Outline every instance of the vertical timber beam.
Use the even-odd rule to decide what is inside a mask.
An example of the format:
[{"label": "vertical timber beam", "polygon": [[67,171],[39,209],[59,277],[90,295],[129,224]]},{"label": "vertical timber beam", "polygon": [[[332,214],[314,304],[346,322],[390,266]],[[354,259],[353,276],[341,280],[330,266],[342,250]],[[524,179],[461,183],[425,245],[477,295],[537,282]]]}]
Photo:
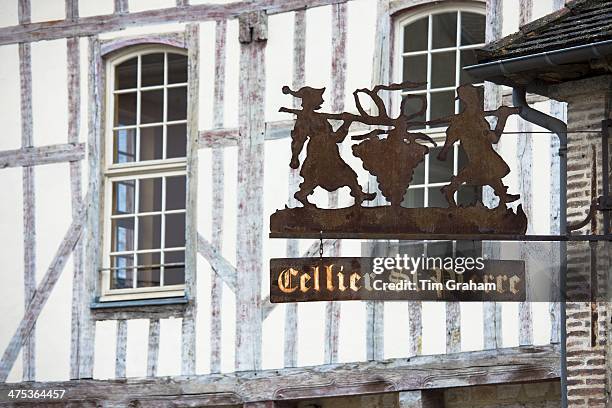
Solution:
[{"label": "vertical timber beam", "polygon": [[245,283],[237,286],[236,297],[236,336],[235,369],[239,371],[260,369],[261,363],[262,316],[261,305],[263,214],[264,140],[265,130],[265,52],[267,41],[267,15],[263,12],[251,12],[239,16],[240,61],[239,80],[239,123],[237,196],[238,200],[237,223],[237,280]]},{"label": "vertical timber beam", "polygon": [[79,358],[79,370],[78,377],[84,379],[93,377],[95,323],[92,318],[89,307],[94,294],[98,293],[99,269],[101,258],[100,248],[101,236],[100,224],[102,226],[101,202],[103,191],[103,181],[101,163],[101,157],[104,147],[102,138],[103,132],[104,82],[100,44],[98,37],[89,37],[88,74],[88,161],[89,193],[92,201],[88,203],[90,210],[87,215],[86,233],[84,237],[85,253],[87,261],[87,267],[79,284],[80,313]]},{"label": "vertical timber beam", "polygon": [[[561,233],[560,228],[560,180],[559,174],[560,170],[560,158],[559,153],[560,143],[557,135],[550,135],[550,145],[549,156],[551,161],[550,166],[550,213],[549,217],[550,225],[549,231],[551,235],[558,235]],[[551,344],[556,344],[560,342],[561,319],[560,312],[560,305],[559,301],[549,303],[549,312],[551,320],[550,337]],[[550,109],[551,115],[567,123],[565,104],[551,99],[550,104]],[[560,259],[560,246],[556,245],[552,245],[551,250],[550,259]],[[553,0],[553,10],[558,10],[565,6],[565,0]],[[557,268],[556,274],[550,278],[559,285],[559,271]],[[552,287],[558,294],[560,293],[560,284],[559,287]]]},{"label": "vertical timber beam", "polygon": [[129,12],[129,1],[127,0],[114,0],[114,13],[117,14],[125,14]]},{"label": "vertical timber beam", "polygon": [[[305,85],[305,62],[307,19],[305,9],[294,12],[293,62],[292,89],[299,89]],[[284,367],[293,367],[297,366],[298,334],[298,303],[286,303],[285,308],[284,339]],[[290,207],[295,207],[297,204],[294,194],[298,189],[300,177],[299,173],[299,169],[290,169],[288,177],[288,203]],[[299,256],[298,240],[292,239],[288,239],[286,246],[286,257],[291,258]],[[293,108],[299,108],[299,98],[293,98]]]},{"label": "vertical timber beam", "polygon": [[[517,172],[519,179],[519,187],[523,209],[528,218],[528,229],[527,233],[533,233],[532,227],[534,219],[532,209],[532,205],[533,189],[532,185],[533,173],[533,149],[532,136],[530,132],[532,128],[531,124],[519,118],[518,129],[519,131],[517,143]],[[532,324],[533,326],[532,305],[530,301],[520,302],[519,309],[519,345],[529,345],[533,343],[533,335]],[[520,7],[519,26],[521,27],[530,22],[532,18],[533,4],[532,0],[519,0]],[[530,243],[520,243],[521,258],[526,262],[526,267],[529,271],[529,264],[533,264],[533,255],[530,250]],[[529,297],[530,285],[529,274],[526,275],[526,291]]]},{"label": "vertical timber beam", "polygon": [[[36,256],[35,205],[35,174],[33,166],[24,166],[22,170],[23,218],[24,240],[23,246],[24,266],[24,310],[30,302],[34,294],[36,282]],[[19,53],[20,86],[21,90],[20,96],[21,118],[21,147],[33,147],[32,93],[31,50],[31,43],[20,43],[18,47]],[[23,370],[22,377],[24,381],[35,381],[35,328],[33,328],[23,348],[22,356],[23,362]],[[18,17],[20,24],[28,24],[31,20],[31,7],[30,0],[18,0]]]},{"label": "vertical timber beam", "polygon": [[[379,44],[374,53],[371,85],[386,84],[391,82],[390,68],[392,60],[391,55],[391,19],[389,9],[389,0],[378,0],[377,5],[377,10],[375,40],[375,44]],[[383,339],[384,325],[384,302],[380,301],[368,301],[366,304],[366,356],[367,360],[381,360],[384,356],[384,343]],[[369,202],[373,205],[381,205],[384,201],[384,199],[378,190],[376,178],[369,174],[368,188],[368,192],[373,191],[378,193],[375,201]],[[390,102],[389,93],[381,95],[386,107],[390,107]],[[375,251],[377,246],[374,242],[370,242],[371,251]],[[373,256],[372,252],[367,256]]]},{"label": "vertical timber beam", "polygon": [[116,336],[116,344],[115,367],[115,378],[126,378],[126,362],[127,340],[127,321],[123,319],[117,321]]},{"label": "vertical timber beam", "polygon": [[150,319],[149,324],[148,344],[147,357],[147,377],[154,377],[157,375],[157,371],[159,358],[159,349],[160,327],[160,323],[159,319]]},{"label": "vertical timber beam", "polygon": [[[212,246],[220,253],[222,249],[223,237],[224,205],[224,148],[213,148],[212,154]],[[216,22],[215,39],[215,76],[213,110],[213,128],[222,128],[224,123],[224,95],[226,54],[227,20],[220,20]],[[221,349],[222,345],[221,336],[221,309],[223,294],[223,281],[217,273],[213,273],[211,279],[211,305],[210,338],[210,367],[211,373],[219,373],[221,369]]]},{"label": "vertical timber beam", "polygon": [[[331,107],[333,112],[342,112],[344,108],[346,73],[346,56],[347,34],[348,10],[347,3],[332,4],[332,45],[331,80]],[[324,354],[324,364],[331,364],[337,362],[338,358],[339,336],[339,327],[341,312],[341,306],[339,302],[327,302],[325,312],[325,331]],[[339,203],[339,196],[337,191],[328,194],[329,208],[337,208]],[[330,250],[329,257],[338,257],[341,253],[341,241],[337,240]]]},{"label": "vertical timber beam", "polygon": [[70,21],[75,21],[79,18],[78,0],[65,0],[65,7],[66,19]]},{"label": "vertical timber beam", "polygon": [[[484,349],[490,349],[501,348],[503,345],[502,330],[502,305],[496,302],[483,302],[483,323]],[[492,42],[502,37],[503,11],[503,4],[502,0],[486,0],[486,24],[485,39],[487,43]],[[502,101],[501,87],[491,82],[485,82],[484,103],[484,109],[487,110],[497,109]],[[483,244],[483,252],[492,259],[499,259],[499,253],[500,249],[498,244],[490,242]],[[493,207],[497,205],[497,200],[491,188],[485,187],[483,190],[483,203],[489,207]],[[498,143],[497,150],[502,146]]]},{"label": "vertical timber beam", "polygon": [[432,389],[434,390],[421,390],[398,392],[398,408],[437,408],[444,407],[444,394],[442,390]]},{"label": "vertical timber beam", "polygon": [[197,308],[196,292],[197,262],[197,243],[198,239],[197,228],[198,143],[199,89],[199,65],[200,33],[198,23],[186,25],[186,41],[188,52],[188,102],[187,125],[187,180],[186,203],[186,236],[185,263],[186,267],[185,276],[185,295],[189,301],[189,303],[182,321],[182,336],[181,371],[182,375],[191,375],[195,373],[196,351],[196,338],[195,323]]},{"label": "vertical timber beam", "polygon": [[[68,104],[68,143],[78,143],[80,128],[80,46],[78,37],[67,38]],[[73,254],[73,271],[71,335],[70,379],[79,379],[79,339],[81,335],[81,325],[82,306],[80,300],[81,293],[80,289],[83,276],[83,240],[79,240]],[[71,193],[72,217],[76,216],[82,200],[81,183],[81,166],[80,161],[74,161],[69,163]],[[77,2],[67,2],[66,6],[73,4]],[[78,18],[74,14],[71,14],[71,18]]]}]

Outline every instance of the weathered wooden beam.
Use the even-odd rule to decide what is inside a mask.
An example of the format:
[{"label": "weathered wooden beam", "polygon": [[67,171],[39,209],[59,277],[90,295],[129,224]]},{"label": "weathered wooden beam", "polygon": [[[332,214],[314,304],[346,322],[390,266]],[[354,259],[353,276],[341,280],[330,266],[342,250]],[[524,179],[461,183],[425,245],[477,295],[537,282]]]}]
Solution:
[{"label": "weathered wooden beam", "polygon": [[[222,128],[220,129],[212,129],[200,131],[199,140],[199,148],[219,148],[223,147],[236,146],[239,138],[239,128]],[[266,129],[264,139],[265,141],[290,138],[291,132],[295,124],[295,120],[282,120],[266,122],[265,127]],[[370,126],[355,122],[350,127],[350,132],[370,131]]]},{"label": "weathered wooden beam", "polygon": [[157,371],[159,358],[159,350],[160,328],[160,323],[159,319],[150,319],[149,324],[148,342],[147,357],[147,377],[154,377],[157,375]]},{"label": "weathered wooden beam", "polygon": [[[331,45],[332,49],[331,72],[331,107],[333,112],[342,112],[344,109],[344,105],[346,77],[346,58],[347,38],[348,8],[346,3],[332,5],[332,17],[331,21],[332,27]],[[337,362],[338,358],[339,342],[339,328],[341,316],[341,305],[337,302],[327,302],[325,310],[324,363],[328,364]],[[328,204],[329,208],[337,208],[339,203],[339,193],[337,191],[328,193]],[[327,255],[331,257],[339,257],[341,254],[341,242],[339,239],[331,248]],[[339,148],[341,153],[342,148],[340,144]]]},{"label": "weathered wooden beam", "polygon": [[[8,384],[0,384],[0,392],[6,393],[10,389],[66,389],[67,398],[71,401],[104,401],[107,406],[127,406],[130,401],[139,400],[143,406],[164,406],[161,402],[177,398],[184,400],[188,395],[192,406],[238,405],[242,403],[266,401],[283,401],[327,397],[335,397],[421,390],[480,385],[516,383],[559,379],[559,346],[549,346],[525,347],[444,355],[421,356],[405,359],[339,364],[311,367],[253,371],[206,375],[112,380],[84,380],[69,382],[52,382]],[[151,401],[161,401],[156,405],[152,405]]]},{"label": "weathered wooden beam", "polygon": [[[517,137],[517,158],[516,158],[519,189],[519,193],[521,197],[521,204],[528,219],[528,234],[533,233],[533,223],[535,219],[532,209],[533,188],[532,184],[533,180],[533,145],[531,131],[533,126],[528,122],[519,118],[518,125],[518,131],[521,132]],[[519,306],[519,345],[527,345],[533,343],[533,329],[532,302],[521,302]],[[519,0],[519,7],[520,11],[519,18],[519,26],[521,27],[529,23],[532,19],[533,7],[533,0]],[[529,243],[520,243],[520,249],[521,259],[525,260],[527,270],[530,270],[529,266],[534,264],[532,249]],[[526,275],[526,292],[530,294],[530,274]]]},{"label": "weathered wooden beam", "polygon": [[407,303],[409,323],[409,333],[408,356],[422,355],[422,302],[412,301]]},{"label": "weathered wooden beam", "polygon": [[222,279],[235,294],[236,291],[236,276],[237,272],[235,267],[221,255],[219,251],[208,241],[200,235],[198,235],[198,251],[209,263],[215,274],[219,275]]},{"label": "weathered wooden beam", "polygon": [[88,177],[90,181],[90,201],[84,201],[91,205],[86,224],[86,232],[84,236],[85,256],[88,261],[80,285],[80,310],[83,312],[80,319],[81,333],[79,337],[79,378],[93,378],[95,330],[95,323],[90,312],[90,307],[94,294],[99,292],[98,284],[99,280],[99,269],[101,265],[101,253],[99,244],[102,238],[100,216],[102,207],[103,191],[102,187],[103,179],[101,160],[103,153],[103,123],[102,119],[105,94],[103,63],[100,50],[100,43],[98,37],[90,37],[88,41],[88,146]]},{"label": "weathered wooden beam", "polygon": [[437,408],[444,407],[444,394],[443,390],[418,390],[414,391],[406,391],[398,393],[398,408]]},{"label": "weathered wooden beam", "polygon": [[126,363],[127,341],[127,321],[123,319],[117,321],[116,332],[116,342],[115,365],[115,378],[126,378]]},{"label": "weathered wooden beam", "polygon": [[[391,82],[390,70],[391,62],[391,20],[389,8],[390,4],[389,0],[377,0],[375,43],[380,45],[375,48],[372,68],[371,85],[385,84]],[[384,358],[384,342],[383,338],[384,326],[384,302],[378,301],[367,301],[366,306],[366,360],[378,360]],[[369,202],[370,206],[385,205],[385,200],[378,188],[378,182],[371,173],[368,177],[368,192],[375,192],[377,195],[374,201]],[[386,106],[391,108],[391,99],[388,92],[381,95]],[[371,242],[371,253],[365,256],[372,256],[380,248],[378,243]],[[371,109],[376,110],[376,106]]]},{"label": "weathered wooden beam", "polygon": [[[217,253],[221,252],[223,244],[224,202],[224,150],[220,148],[214,148],[212,152],[212,198],[212,245]],[[227,20],[220,20],[216,22],[215,39],[215,75],[213,106],[213,126],[218,129],[224,126],[224,100],[227,30]],[[223,292],[222,280],[218,273],[214,273],[211,278],[210,362],[210,373],[217,373],[221,372],[222,327],[221,320]]]},{"label": "weathered wooden beam", "polygon": [[[24,269],[24,310],[31,301],[36,285],[36,250],[35,171],[33,167],[24,166],[22,171],[23,221],[24,239],[23,243]],[[32,100],[31,44],[18,44],[19,58],[20,90],[21,130],[21,151],[31,149],[34,144],[33,135]],[[23,365],[22,377],[24,381],[33,381],[35,377],[35,327],[25,344],[22,352]],[[21,24],[29,24],[31,17],[31,7],[30,0],[20,0],[18,4],[18,17]],[[0,154],[0,167],[11,167],[8,165],[2,166],[2,158]],[[10,152],[4,152],[9,155],[4,158],[11,158]]]},{"label": "weathered wooden beam", "polygon": [[0,382],[5,382],[17,358],[19,352],[26,342],[39,316],[42,309],[49,297],[82,232],[84,224],[84,219],[87,212],[85,206],[82,205],[76,218],[74,218],[58,248],[45,274],[33,294],[22,319],[4,352],[0,364]]},{"label": "weathered wooden beam", "polygon": [[259,369],[261,365],[261,337],[262,325],[261,300],[263,215],[263,201],[265,109],[265,59],[267,24],[267,16],[262,12],[254,12],[241,15],[239,22],[240,60],[239,83],[239,116],[240,138],[238,142],[238,179],[237,198],[238,202],[236,250],[237,268],[237,280],[245,282],[236,286],[236,340],[235,367],[237,371]]},{"label": "weathered wooden beam", "polygon": [[66,144],[62,144],[34,147],[24,147],[20,149],[0,151],[0,169],[11,167],[28,167],[47,164],[83,160],[85,153],[85,145],[82,143],[70,143]]},{"label": "weathered wooden beam", "polygon": [[261,0],[256,2],[250,1],[238,1],[226,4],[204,4],[184,6],[130,13],[121,11],[126,7],[121,4],[127,4],[127,0],[115,0],[115,14],[79,18],[74,21],[64,20],[25,24],[0,28],[0,45],[16,43],[58,39],[76,36],[90,36],[105,32],[125,29],[129,27],[181,22],[200,22],[223,19],[233,19],[244,13],[253,12],[262,12],[269,15],[345,2],[346,0]]},{"label": "weathered wooden beam", "polygon": [[460,302],[446,302],[445,306],[446,324],[446,353],[457,353],[461,351],[461,323]]},{"label": "weathered wooden beam", "polygon": [[129,1],[127,0],[114,0],[114,13],[117,14],[125,14],[129,12]]},{"label": "weathered wooden beam", "polygon": [[[483,302],[483,327],[484,349],[493,349],[502,346],[502,336],[501,305],[494,302]],[[486,0],[486,15],[485,38],[487,43],[497,40],[502,37],[503,11],[503,0]],[[485,82],[484,97],[484,104],[485,110],[493,110],[498,108],[502,100],[502,92],[501,87],[491,82]],[[483,253],[487,255],[492,259],[499,259],[499,245],[496,243],[487,243],[483,245]],[[483,203],[490,207],[495,207],[496,203],[496,198],[491,188],[485,187],[483,190]]]},{"label": "weathered wooden beam", "polygon": [[[83,279],[83,243],[80,239],[73,252],[73,263],[71,323],[70,379],[75,379],[79,377],[79,339],[81,335],[81,315],[89,312],[81,309],[81,283]],[[78,38],[69,38],[67,42],[68,110],[68,143],[78,144],[80,128],[80,47]],[[78,209],[81,204],[81,166],[80,161],[73,161],[69,162],[70,170],[71,203],[72,211],[72,217],[76,217]],[[67,0],[66,6],[68,15],[68,7],[78,2],[71,2]],[[76,17],[78,17],[78,10],[76,10]]]},{"label": "weathered wooden beam", "polygon": [[79,15],[79,9],[78,5],[79,1],[77,0],[65,0],[65,6],[66,20],[72,21],[76,21],[78,19]]},{"label": "weathered wooden beam", "polygon": [[154,44],[161,44],[184,49],[186,48],[185,37],[185,33],[181,31],[182,32],[174,32],[154,34],[139,35],[133,36],[116,38],[105,40],[101,42],[101,55],[104,56],[109,54],[115,51],[120,50],[133,45]]},{"label": "weathered wooden beam", "polygon": [[185,295],[189,302],[182,321],[182,350],[181,357],[182,361],[181,370],[182,375],[191,375],[195,373],[196,351],[196,341],[195,322],[197,310],[196,296],[197,280],[197,250],[198,244],[197,221],[198,154],[198,128],[199,102],[200,32],[198,24],[187,24],[185,35],[188,53],[188,76],[189,80],[188,89],[187,130],[187,160],[186,177],[187,181],[186,196],[186,225],[185,236],[186,240],[185,257]]},{"label": "weathered wooden beam", "polygon": [[[293,62],[292,83],[292,89],[299,89],[305,85],[305,64],[307,21],[306,11],[302,10],[294,12]],[[299,336],[298,335],[298,305],[295,303],[285,305],[284,336],[284,367],[293,367],[297,366]],[[300,181],[299,169],[290,169],[288,176],[288,202],[289,206],[293,207],[297,206],[297,201],[293,194],[298,190]],[[286,244],[286,256],[289,258],[299,256],[299,244],[297,240],[289,239]],[[300,104],[299,98],[293,98],[293,107],[298,108]],[[270,131],[266,123],[266,136],[268,136]]]}]

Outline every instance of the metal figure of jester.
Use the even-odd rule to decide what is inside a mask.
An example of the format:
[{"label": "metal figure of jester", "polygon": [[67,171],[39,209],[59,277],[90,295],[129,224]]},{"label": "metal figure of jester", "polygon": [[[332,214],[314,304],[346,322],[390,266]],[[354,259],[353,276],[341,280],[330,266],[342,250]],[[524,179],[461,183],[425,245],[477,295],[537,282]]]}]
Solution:
[{"label": "metal figure of jester", "polygon": [[[283,94],[290,94],[300,99],[302,109],[281,108],[280,111],[296,114],[297,120],[291,134],[292,140],[291,146],[292,156],[290,167],[296,170],[299,166],[299,156],[307,139],[310,138],[307,148],[307,153],[300,172],[303,180],[294,196],[300,202],[306,207],[314,206],[308,201],[308,197],[319,186],[331,192],[348,185],[355,200],[355,205],[359,206],[364,201],[374,200],[376,193],[367,193],[363,191],[357,180],[357,174],[341,157],[338,145],[346,138],[350,126],[352,122],[351,115],[339,115],[317,112],[322,106],[325,88],[318,88],[304,87],[295,91],[286,86],[282,88]],[[335,132],[328,119],[343,119],[343,123]]]},{"label": "metal figure of jester", "polygon": [[[439,160],[445,161],[449,150],[458,140],[466,154],[468,161],[467,165],[458,171],[457,175],[452,177],[450,183],[441,189],[451,207],[456,207],[454,194],[462,184],[477,186],[490,186],[499,198],[501,207],[505,207],[505,204],[518,200],[521,196],[507,193],[508,187],[503,184],[502,179],[511,172],[509,167],[492,146],[499,141],[507,120],[510,115],[518,113],[518,108],[514,108],[503,106],[494,111],[482,111],[483,102],[478,88],[468,84],[457,87],[457,98],[462,102],[462,111],[458,114],[428,122],[432,124],[439,123],[449,123],[446,133],[446,140],[444,146],[438,156]],[[495,129],[491,130],[485,116],[497,116],[497,123]]]}]

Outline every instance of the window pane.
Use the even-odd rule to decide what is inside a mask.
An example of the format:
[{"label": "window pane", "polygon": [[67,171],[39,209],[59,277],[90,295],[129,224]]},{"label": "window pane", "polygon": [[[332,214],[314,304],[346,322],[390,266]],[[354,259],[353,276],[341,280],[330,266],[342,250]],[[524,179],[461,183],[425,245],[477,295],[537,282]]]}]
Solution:
[{"label": "window pane", "polygon": [[432,49],[451,47],[455,47],[457,43],[457,12],[453,12],[449,13],[436,14],[432,16]]},{"label": "window pane", "polygon": [[161,211],[162,207],[162,178],[147,178],[139,180],[139,212],[146,212]]},{"label": "window pane", "polygon": [[[423,110],[423,104],[426,104],[426,95],[422,93],[422,95],[408,95],[404,96],[403,99],[405,101],[402,105],[403,110],[401,111],[404,115],[409,117],[410,122],[423,122],[426,120],[425,115],[426,110]],[[421,111],[422,110],[424,112],[417,116],[412,116]],[[425,98],[421,98],[421,96],[425,97]]]},{"label": "window pane", "polygon": [[410,182],[412,186],[413,185],[424,184],[425,182],[425,161],[423,161],[419,163],[419,164],[415,169],[413,175],[412,181]]},{"label": "window pane", "polygon": [[111,250],[114,252],[132,251],[134,247],[134,218],[131,217],[127,218],[112,219],[112,237]]},{"label": "window pane", "polygon": [[424,188],[409,188],[406,194],[402,203],[402,206],[408,208],[420,208],[424,207]]},{"label": "window pane", "polygon": [[[156,252],[154,253],[143,253],[137,255],[137,265],[139,266],[137,269],[137,287],[151,287],[160,286],[160,266],[152,267],[152,265],[160,265],[161,261],[160,253]],[[139,267],[141,266],[146,266],[143,268]]]},{"label": "window pane", "polygon": [[476,241],[456,241],[456,256],[467,257],[477,257],[482,255],[482,242]]},{"label": "window pane", "polygon": [[406,254],[412,257],[421,257],[424,253],[424,246],[422,242],[408,241],[399,241],[399,245],[398,254]]},{"label": "window pane", "polygon": [[457,198],[456,200],[458,205],[469,206],[475,204],[478,200],[479,196],[479,189],[475,186],[470,186],[464,185],[459,188],[457,194]]},{"label": "window pane", "polygon": [[115,71],[115,89],[131,89],[137,87],[137,71],[138,61],[137,56],[116,66]]},{"label": "window pane", "polygon": [[453,157],[453,149],[450,150],[446,161],[441,161],[437,159],[437,155],[442,149],[441,147],[430,149],[429,158],[429,183],[449,182],[453,174],[453,166],[454,162]]},{"label": "window pane", "polygon": [[424,17],[408,25],[404,29],[404,52],[420,51],[427,50],[428,46],[428,17]]},{"label": "window pane", "polygon": [[432,187],[428,189],[428,207],[432,207],[445,208],[449,206],[444,196],[441,191],[441,187]]},{"label": "window pane", "polygon": [[443,241],[439,242],[427,242],[427,256],[430,257],[442,257],[440,258],[448,257],[453,255],[452,248],[452,242],[448,241]]},{"label": "window pane", "polygon": [[140,161],[163,159],[163,126],[156,126],[154,127],[144,127],[140,129]]},{"label": "window pane", "polygon": [[167,158],[186,157],[186,124],[178,124],[176,125],[171,125],[167,127],[167,141],[166,154]]},{"label": "window pane", "polygon": [[110,273],[111,278],[110,287],[112,289],[116,289],[133,288],[133,255],[121,255],[119,256],[111,256],[111,267],[120,269],[112,269]]},{"label": "window pane", "polygon": [[153,90],[151,91],[143,91],[141,94],[141,123],[146,123],[163,122],[163,98],[164,90]]},{"label": "window pane", "polygon": [[117,181],[113,183],[113,207],[112,211],[113,215],[120,214],[129,214],[134,213],[135,184],[134,180]]},{"label": "window pane", "polygon": [[185,245],[185,213],[180,213],[178,214],[170,214],[166,215],[165,236],[165,248],[184,247]]},{"label": "window pane", "polygon": [[185,120],[187,116],[187,87],[178,87],[176,88],[170,88],[167,90],[168,94],[168,100],[167,102],[168,106],[167,119],[168,121],[181,120]]},{"label": "window pane", "polygon": [[166,210],[172,210],[185,209],[185,199],[186,195],[185,180],[186,180],[185,176],[176,176],[172,177],[166,177]]},{"label": "window pane", "polygon": [[161,215],[152,215],[150,216],[142,216],[138,217],[138,229],[139,227],[138,236],[138,249],[156,249],[161,247]]},{"label": "window pane", "polygon": [[160,85],[164,84],[164,53],[156,53],[154,54],[143,55],[141,58],[141,87]]},{"label": "window pane", "polygon": [[416,55],[418,56],[403,57],[403,81],[409,81],[419,83],[423,83],[423,86],[418,87],[413,89],[417,90],[426,88],[427,76],[427,55]]},{"label": "window pane", "polygon": [[458,169],[459,171],[464,167],[467,165],[468,161],[467,156],[464,149],[461,145],[459,145],[458,150]]},{"label": "window pane", "polygon": [[[438,92],[432,93],[430,99],[431,103],[430,110],[430,117],[432,120],[452,115],[455,111],[455,95],[454,91],[446,91],[442,92]],[[443,124],[439,124],[432,127],[446,126]]]},{"label": "window pane", "polygon": [[164,263],[167,265],[177,263],[183,264],[183,266],[165,266],[164,271],[164,285],[173,285],[184,284],[184,251],[173,251],[164,253],[165,259]]},{"label": "window pane", "polygon": [[187,56],[178,54],[168,54],[168,83],[182,83],[187,82]]},{"label": "window pane", "polygon": [[[468,66],[477,64],[476,54],[474,50],[462,50],[461,53],[461,59],[460,63],[462,68]],[[460,75],[460,80],[461,84],[472,83],[476,82],[469,73],[462,69],[461,68]]]},{"label": "window pane", "polygon": [[451,52],[437,53],[433,53],[431,59],[432,68],[431,79],[431,88],[455,86],[455,76],[456,66],[455,62],[456,56],[456,51]]},{"label": "window pane", "polygon": [[461,33],[461,45],[467,45],[485,43],[485,16],[480,14],[462,12],[461,18],[462,22]]},{"label": "window pane", "polygon": [[115,94],[115,126],[127,126],[136,124],[137,103],[137,99],[136,92],[129,92],[131,93],[119,94]]},{"label": "window pane", "polygon": [[136,145],[136,129],[122,129],[114,131],[114,144],[113,163],[126,163],[135,161]]}]

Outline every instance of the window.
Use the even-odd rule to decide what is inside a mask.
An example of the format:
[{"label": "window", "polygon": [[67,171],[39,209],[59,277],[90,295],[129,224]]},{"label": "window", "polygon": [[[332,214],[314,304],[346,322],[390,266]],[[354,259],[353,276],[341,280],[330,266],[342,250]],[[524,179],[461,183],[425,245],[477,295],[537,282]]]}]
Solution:
[{"label": "window", "polygon": [[[464,83],[474,83],[473,79],[460,68],[477,63],[475,50],[483,46],[485,39],[485,23],[484,8],[463,6],[459,8],[437,6],[428,12],[408,16],[398,22],[398,54],[400,60],[396,66],[399,71],[396,75],[400,81],[410,81],[424,84],[418,88],[413,89],[403,94],[425,94],[427,98],[427,109],[425,115],[417,120],[433,120],[451,115],[459,111],[459,103],[455,99],[455,88]],[[444,124],[430,127],[440,127]]]},{"label": "window", "polygon": [[[477,63],[475,50],[483,46],[485,41],[485,6],[459,5],[437,5],[421,10],[417,13],[407,13],[396,21],[396,49],[395,78],[396,82],[409,81],[424,84],[402,93],[402,98],[409,94],[426,95],[427,108],[424,114],[414,121],[427,121],[445,117],[458,113],[461,107],[455,99],[457,87],[468,82],[479,86],[462,68]],[[446,207],[447,203],[440,189],[464,166],[466,158],[461,145],[456,144],[445,161],[437,160],[441,147],[430,146],[430,152],[415,170],[411,184],[406,193],[402,205],[409,208],[426,207]],[[480,245],[469,242],[438,241],[412,243],[405,249],[413,255],[441,256],[451,253],[469,255],[480,252]],[[458,205],[470,205],[479,200],[482,194],[481,188],[463,185],[454,196]],[[423,130],[441,145],[444,141],[444,123],[425,126]],[[420,102],[416,98],[405,106],[413,112],[421,110]]]},{"label": "window", "polygon": [[187,80],[187,55],[172,48],[154,48],[146,47],[128,55],[109,61],[108,72],[109,86],[105,192],[105,267],[102,271],[103,286],[101,300],[116,300],[128,298],[145,298],[179,296],[184,295],[185,269],[185,236]]}]

